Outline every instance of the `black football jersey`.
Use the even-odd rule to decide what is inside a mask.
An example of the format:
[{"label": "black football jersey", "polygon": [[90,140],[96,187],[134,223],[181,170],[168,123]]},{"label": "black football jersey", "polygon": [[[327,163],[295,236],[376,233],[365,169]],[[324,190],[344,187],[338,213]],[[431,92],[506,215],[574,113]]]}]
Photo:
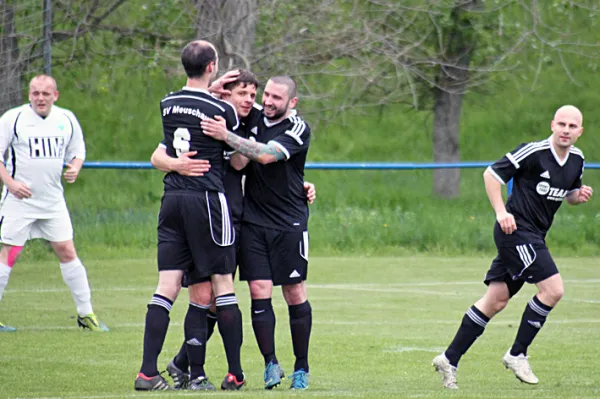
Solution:
[{"label": "black football jersey", "polygon": [[225,167],[224,152],[228,147],[224,142],[216,140],[204,134],[199,123],[205,119],[214,117],[218,115],[224,118],[230,131],[237,132],[239,124],[235,109],[231,104],[215,98],[207,91],[188,87],[184,87],[181,91],[169,94],[160,103],[162,118],[164,137],[163,143],[169,156],[176,157],[183,153],[191,151],[197,151],[193,158],[208,160],[211,165],[210,171],[199,177],[184,176],[174,172],[166,174],[164,180],[165,190],[215,191],[224,192],[223,180]]},{"label": "black football jersey", "polygon": [[490,170],[500,182],[507,183],[512,177],[513,181],[512,192],[508,199],[506,207],[507,211],[514,215],[517,226],[517,235],[530,234],[532,238],[544,240],[546,234],[552,224],[554,216],[569,193],[581,187],[584,167],[584,157],[582,152],[574,146],[571,147],[566,158],[561,161],[551,143],[549,138],[538,142],[523,143],[492,165]]},{"label": "black football jersey", "polygon": [[310,142],[311,131],[307,123],[295,113],[287,118],[273,125],[265,118],[260,119],[257,135],[251,134],[258,142],[265,143],[272,141],[285,155],[285,160],[264,165],[257,162],[251,162],[247,170],[245,189],[243,221],[249,223],[285,231],[302,231],[307,229],[308,217],[308,208],[306,196],[304,190],[304,169]]},{"label": "black football jersey", "polygon": [[[246,169],[239,171],[233,168],[229,161],[232,152],[226,152],[226,161],[227,159],[224,181],[225,190],[233,223],[237,224],[241,222],[243,206],[243,194],[242,179]],[[258,124],[262,116],[262,108],[256,104],[247,116],[240,119],[240,127],[237,133],[242,137],[246,138],[257,133]]]}]

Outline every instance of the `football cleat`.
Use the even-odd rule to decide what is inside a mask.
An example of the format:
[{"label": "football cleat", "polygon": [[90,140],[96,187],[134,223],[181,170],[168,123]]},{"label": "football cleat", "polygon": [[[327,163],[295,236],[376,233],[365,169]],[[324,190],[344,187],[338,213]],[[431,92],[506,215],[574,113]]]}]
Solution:
[{"label": "football cleat", "polygon": [[435,368],[435,370],[441,374],[443,378],[443,387],[450,389],[459,389],[456,378],[457,368],[451,365],[449,361],[446,357],[444,352],[433,359],[432,364]]},{"label": "football cleat", "polygon": [[171,390],[173,389],[160,374],[152,377],[146,377],[143,373],[139,373],[135,381],[134,385],[134,389],[138,391],[143,391],[166,390]]},{"label": "football cleat", "polygon": [[290,389],[295,390],[304,390],[308,389],[309,374],[302,369],[296,371],[295,372],[287,378],[292,378],[292,382],[291,384]]},{"label": "football cleat", "polygon": [[265,389],[270,390],[277,386],[281,383],[281,379],[285,376],[279,364],[272,361],[267,364],[264,373],[264,377]]},{"label": "football cleat", "polygon": [[210,382],[206,376],[201,376],[189,381],[189,382],[186,389],[190,390],[209,391],[216,391],[216,387]]},{"label": "football cleat", "polygon": [[174,384],[173,385],[173,389],[186,389],[189,381],[189,373],[185,372],[177,367],[172,359],[167,366],[166,369],[167,372],[172,379]]},{"label": "football cleat", "polygon": [[83,317],[79,316],[77,318],[77,322],[78,326],[84,329],[88,329],[95,332],[108,332],[109,328],[105,324],[98,320],[97,316],[93,313],[91,313]]},{"label": "football cleat", "polygon": [[518,356],[512,356],[509,349],[504,356],[502,362],[506,368],[511,370],[515,373],[516,378],[525,383],[530,384],[538,384],[539,380],[534,374],[532,370],[528,361],[528,357],[523,354],[519,354]]},{"label": "football cleat", "polygon": [[245,383],[245,378],[240,381],[239,382],[236,378],[234,374],[228,373],[226,377],[224,379],[221,385],[221,389],[224,390],[238,390],[242,388]]},{"label": "football cleat", "polygon": [[16,330],[16,328],[9,326],[5,325],[2,323],[0,323],[0,332],[15,332]]}]

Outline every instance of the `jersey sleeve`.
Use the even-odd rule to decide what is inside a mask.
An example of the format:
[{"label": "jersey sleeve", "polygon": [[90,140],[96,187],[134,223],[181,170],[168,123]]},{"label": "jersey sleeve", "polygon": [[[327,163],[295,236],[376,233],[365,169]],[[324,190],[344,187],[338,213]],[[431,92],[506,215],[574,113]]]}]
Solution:
[{"label": "jersey sleeve", "polygon": [[283,133],[271,140],[285,155],[287,160],[296,153],[308,150],[311,133],[309,126],[300,118],[295,116],[291,117],[293,124]]},{"label": "jersey sleeve", "polygon": [[224,103],[228,106],[225,109],[225,117],[227,128],[228,130],[237,134],[239,135],[238,130],[240,127],[239,119],[236,111],[234,107],[230,103],[226,102]]},{"label": "jersey sleeve", "polygon": [[582,159],[581,172],[579,178],[577,179],[576,180],[570,188],[569,191],[569,193],[580,188],[582,185],[582,179],[585,166],[585,163]]},{"label": "jersey sleeve", "polygon": [[487,169],[500,183],[505,184],[517,174],[521,170],[525,168],[528,162],[528,158],[534,153],[527,150],[532,145],[527,143],[522,143],[513,150],[497,161]]},{"label": "jersey sleeve", "polygon": [[9,110],[0,117],[0,156],[4,159],[6,151],[11,144],[14,135],[15,113]]},{"label": "jersey sleeve", "polygon": [[65,162],[70,162],[72,159],[77,158],[85,161],[86,155],[86,149],[82,129],[75,115],[71,112],[66,112],[65,115],[69,120],[73,129],[72,134],[65,153]]}]

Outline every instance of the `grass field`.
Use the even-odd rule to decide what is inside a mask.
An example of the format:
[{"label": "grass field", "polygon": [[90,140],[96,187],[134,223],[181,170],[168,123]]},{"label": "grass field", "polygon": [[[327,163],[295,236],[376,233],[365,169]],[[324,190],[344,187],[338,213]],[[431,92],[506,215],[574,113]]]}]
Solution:
[{"label": "grass field", "polygon": [[[566,296],[554,311],[530,351],[532,367],[542,382],[534,387],[520,383],[501,364],[500,360],[514,338],[522,310],[535,289],[527,286],[500,315],[489,324],[486,332],[463,359],[458,376],[460,391],[453,392],[442,389],[440,376],[431,369],[431,359],[449,343],[465,311],[484,290],[480,280],[489,264],[490,258],[461,257],[449,258],[420,256],[382,258],[328,257],[311,259],[309,280],[309,296],[313,309],[313,331],[311,343],[311,383],[309,391],[292,394],[282,385],[274,392],[262,391],[262,362],[250,325],[247,287],[238,283],[238,293],[244,318],[243,364],[248,384],[241,393],[216,393],[211,396],[276,397],[284,396],[386,398],[418,397],[505,398],[591,398],[600,396],[600,381],[598,377],[600,305],[599,291],[600,273],[596,258],[559,258],[558,263],[566,283]],[[162,397],[167,395],[138,393],[133,390],[133,380],[140,366],[145,309],[156,284],[155,260],[149,257],[115,261],[85,260],[92,287],[95,310],[111,329],[111,333],[95,334],[76,329],[74,306],[56,262],[25,260],[16,266],[0,308],[0,320],[18,328],[17,333],[0,334],[0,398],[99,398]],[[291,371],[293,364],[287,313],[281,294],[277,293],[274,300],[277,317],[277,352],[284,370]],[[163,368],[180,345],[186,301],[183,295],[173,308],[171,326],[159,364]],[[227,371],[224,354],[218,334],[209,342],[207,371],[214,382],[218,384]],[[210,395],[176,391],[171,397]]]}]

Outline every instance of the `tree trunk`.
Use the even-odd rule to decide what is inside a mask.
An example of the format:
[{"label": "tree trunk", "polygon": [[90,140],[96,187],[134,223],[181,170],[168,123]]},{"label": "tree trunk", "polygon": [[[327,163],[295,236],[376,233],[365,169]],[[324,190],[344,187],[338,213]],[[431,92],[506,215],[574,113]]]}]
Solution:
[{"label": "tree trunk", "polygon": [[[470,9],[479,6],[480,0],[472,0],[465,3],[464,0],[460,0],[460,4],[455,7],[452,12],[452,18],[453,24],[448,33],[445,57],[446,66],[442,66],[438,80],[439,87],[435,92],[433,145],[434,153],[434,162],[439,163],[454,163],[460,161],[460,144],[459,126],[463,96],[467,85],[469,64],[474,47],[473,29],[469,18],[463,14]],[[434,174],[434,193],[448,199],[457,197],[460,192],[460,169],[455,168],[451,169],[435,169]]]},{"label": "tree trunk", "polygon": [[22,83],[21,68],[21,64],[19,60],[19,53],[18,42],[16,32],[13,1],[8,0],[4,1],[0,1],[0,115],[9,109],[22,104],[21,81]]},{"label": "tree trunk", "polygon": [[254,41],[258,5],[256,0],[196,0],[197,18],[196,38],[210,41],[217,49],[219,56],[219,67],[221,71],[237,68],[251,69],[250,58]]}]

